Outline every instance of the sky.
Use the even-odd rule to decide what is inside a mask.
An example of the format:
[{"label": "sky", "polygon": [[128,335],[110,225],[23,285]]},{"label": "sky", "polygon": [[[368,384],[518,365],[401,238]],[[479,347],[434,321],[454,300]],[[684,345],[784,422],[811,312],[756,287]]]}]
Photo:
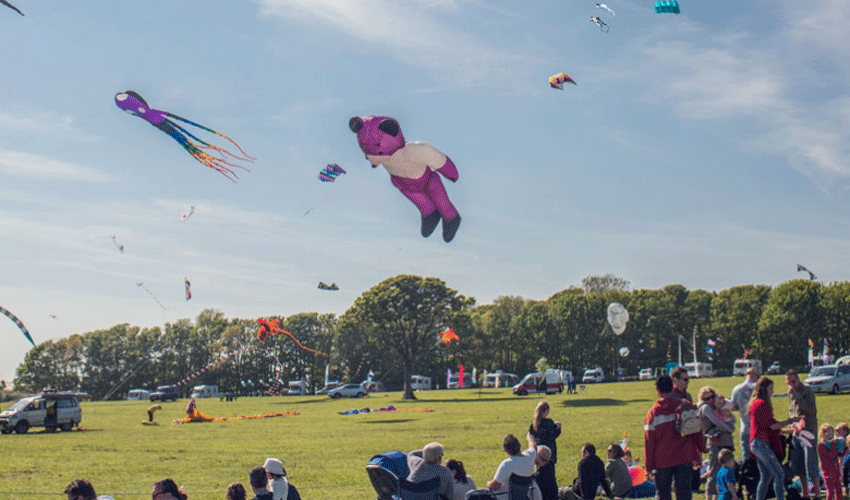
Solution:
[{"label": "sky", "polygon": [[[794,272],[800,262],[825,282],[849,280],[850,209],[850,5],[845,1],[681,0],[681,15],[655,14],[652,0],[608,0],[616,16],[595,7],[596,0],[258,0],[106,1],[13,0],[26,16],[0,8],[0,301],[26,324],[36,343],[127,323],[150,328],[216,308],[232,319],[313,312],[342,314],[363,291],[398,273],[433,276],[482,305],[506,294],[541,300],[590,276],[611,273],[629,280],[633,288],[656,289],[675,282],[691,289],[720,290],[743,284],[776,284],[806,275]],[[406,140],[428,142],[456,163],[460,180],[443,184],[463,219],[454,242],[442,242],[440,228],[427,240],[419,234],[420,214],[391,184],[385,169],[370,167],[347,124],[351,116],[388,115],[398,119]],[[193,120],[235,139],[256,161],[234,183],[199,163],[163,132],[115,107],[114,95],[127,89],[140,93],[151,106]],[[11,380],[30,346],[14,324],[0,320],[0,378]],[[333,162],[348,171],[333,183],[318,182],[318,171]],[[561,91],[548,87],[548,77],[563,71],[577,82]],[[611,28],[606,34],[588,19],[598,14]],[[339,292],[318,291],[317,282],[338,283]],[[193,299],[184,300],[184,277],[191,279]],[[179,217],[193,203],[197,211],[184,222]],[[204,131],[200,137],[226,147]]]}]

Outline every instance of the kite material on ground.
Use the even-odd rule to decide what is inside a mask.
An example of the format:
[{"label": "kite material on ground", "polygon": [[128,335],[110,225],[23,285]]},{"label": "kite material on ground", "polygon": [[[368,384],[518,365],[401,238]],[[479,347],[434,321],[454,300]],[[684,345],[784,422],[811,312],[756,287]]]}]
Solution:
[{"label": "kite material on ground", "polygon": [[433,412],[433,409],[425,408],[405,408],[403,409],[397,408],[391,405],[383,408],[373,409],[368,408],[358,409],[352,409],[337,413],[341,415],[353,415],[370,413],[381,412],[402,411]]},{"label": "kite material on ground", "polygon": [[808,273],[809,275],[810,280],[815,281],[813,280],[817,280],[817,277],[810,271],[805,267],[799,264],[797,264],[797,272],[799,272],[803,271]]},{"label": "kite material on ground", "polygon": [[613,332],[617,335],[621,335],[626,329],[629,318],[628,312],[623,304],[617,302],[613,302],[608,306],[607,315],[607,322]]},{"label": "kite material on ground", "polygon": [[339,290],[339,287],[338,287],[335,282],[330,285],[325,284],[325,283],[320,281],[318,285],[318,289],[322,290],[335,291]]},{"label": "kite material on ground", "polygon": [[669,13],[680,14],[680,10],[679,3],[675,0],[655,0],[655,13]]},{"label": "kite material on ground", "polygon": [[[246,167],[230,162],[236,160],[252,162],[256,159],[251,157],[232,139],[207,127],[168,112],[151,108],[144,99],[136,92],[130,90],[116,94],[115,101],[118,107],[128,113],[142,118],[171,137],[176,141],[199,162],[217,171],[235,183],[238,177],[229,167],[239,168],[251,172]],[[237,155],[217,146],[208,143],[200,139],[173,121],[178,120],[224,138],[235,146],[243,156]]]},{"label": "kite material on ground", "polygon": [[189,210],[190,211],[181,213],[180,218],[181,216],[181,222],[184,221],[190,217],[194,213],[195,209],[195,205],[193,204],[189,206]]},{"label": "kite material on ground", "polygon": [[165,307],[153,293],[145,286],[143,282],[138,282],[137,285],[138,286],[142,288],[149,293],[160,306],[162,309],[166,309]]},{"label": "kite material on ground", "polygon": [[280,322],[276,319],[270,322],[261,318],[256,321],[260,327],[258,330],[257,335],[259,340],[263,341],[270,336],[273,336],[277,333],[283,333],[290,337],[301,349],[328,357],[330,355],[306,347],[296,338],[290,333],[280,327]]},{"label": "kite material on ground", "polygon": [[459,342],[459,338],[453,330],[452,328],[449,328],[440,334],[442,344],[450,344],[452,340]]},{"label": "kite material on ground", "polygon": [[572,83],[573,85],[577,85],[575,81],[567,75],[563,72],[550,76],[549,79],[550,87],[558,89],[563,91],[563,83]]},{"label": "kite material on ground", "polygon": [[0,305],[0,313],[6,315],[9,319],[15,323],[22,332],[26,338],[30,341],[33,346],[36,346],[30,334],[27,329],[19,318],[18,318],[12,313]]},{"label": "kite material on ground", "polygon": [[602,9],[603,9],[609,12],[614,16],[616,16],[616,14],[614,10],[604,3],[596,3],[596,7]]},{"label": "kite material on ground", "polygon": [[192,415],[188,415],[180,419],[176,419],[171,423],[175,425],[180,424],[204,422],[217,422],[241,420],[252,419],[257,419],[277,417],[286,417],[299,415],[299,413],[295,411],[276,413],[270,413],[248,416],[226,417],[213,417],[200,412],[196,409],[193,409]]},{"label": "kite material on ground", "polygon": [[122,254],[123,252],[124,254],[124,246],[117,241],[117,237],[116,235],[112,235],[111,237],[116,246]]},{"label": "kite material on ground", "polygon": [[16,7],[7,1],[5,0],[0,0],[0,4],[1,3],[6,6],[20,14],[21,16],[25,15]]},{"label": "kite material on ground", "polygon": [[589,21],[594,23],[601,28],[600,29],[600,30],[607,33],[609,30],[608,25],[597,16],[591,16]]},{"label": "kite material on ground", "polygon": [[334,163],[335,164],[329,164],[322,170],[320,172],[318,176],[319,180],[326,182],[334,182],[337,176],[341,174],[346,174],[347,172],[338,165]]},{"label": "kite material on ground", "polygon": [[459,176],[456,166],[447,156],[429,144],[422,142],[406,142],[398,123],[395,119],[384,116],[352,117],[349,122],[349,129],[357,135],[358,144],[373,168],[382,164],[390,175],[392,184],[417,207],[421,215],[421,233],[424,238],[430,236],[442,218],[443,240],[448,243],[452,241],[461,222],[461,217],[449,198],[444,186],[437,173],[454,182],[458,180]]},{"label": "kite material on ground", "polygon": [[184,278],[185,286],[185,297],[187,301],[191,299],[192,298],[191,287],[191,283],[188,278]]}]

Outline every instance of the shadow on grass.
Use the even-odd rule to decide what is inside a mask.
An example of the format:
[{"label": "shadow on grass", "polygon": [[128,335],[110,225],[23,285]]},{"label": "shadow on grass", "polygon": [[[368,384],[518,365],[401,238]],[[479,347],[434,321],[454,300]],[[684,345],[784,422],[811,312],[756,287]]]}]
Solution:
[{"label": "shadow on grass", "polygon": [[325,398],[321,399],[297,400],[299,401],[291,400],[287,400],[271,402],[270,404],[275,405],[297,405],[317,403],[330,401],[333,399],[325,395]]},{"label": "shadow on grass", "polygon": [[482,402],[516,401],[519,397],[487,398],[480,398],[476,396],[462,399],[427,399],[407,400],[403,400],[400,404],[413,403],[461,403],[473,401]]},{"label": "shadow on grass", "polygon": [[393,420],[366,420],[356,423],[365,424],[375,424],[396,423],[401,423],[410,422],[414,419],[395,419]]},{"label": "shadow on grass", "polygon": [[646,403],[651,403],[655,400],[645,399],[624,400],[605,398],[600,398],[598,399],[591,399],[565,400],[561,402],[561,406],[566,407],[583,407],[606,406],[624,406],[633,403],[645,402]]}]

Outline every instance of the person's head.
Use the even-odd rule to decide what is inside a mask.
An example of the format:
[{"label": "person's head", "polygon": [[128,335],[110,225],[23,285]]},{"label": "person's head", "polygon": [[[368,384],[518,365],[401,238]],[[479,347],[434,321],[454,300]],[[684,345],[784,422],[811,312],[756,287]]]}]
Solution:
[{"label": "person's head", "polygon": [[550,410],[550,406],[545,400],[541,400],[537,405],[534,412],[533,423],[533,427],[536,431],[539,427],[540,422],[544,419],[548,417]]},{"label": "person's head", "polygon": [[264,467],[258,466],[250,470],[249,476],[249,480],[251,485],[253,489],[258,490],[265,490],[268,484],[268,479],[266,471]]},{"label": "person's head", "polygon": [[444,450],[443,445],[438,442],[432,442],[425,445],[423,449],[423,459],[426,463],[433,464],[440,464],[444,455]]},{"label": "person's head", "polygon": [[835,434],[833,426],[828,423],[825,423],[820,426],[818,434],[818,440],[822,442],[832,440]]},{"label": "person's head", "polygon": [[608,452],[608,458],[613,459],[622,459],[625,453],[622,447],[619,444],[613,443],[608,447],[607,454]]},{"label": "person's head", "polygon": [[748,406],[751,412],[753,406],[752,404],[755,400],[760,399],[764,401],[772,410],[772,406],[771,397],[773,393],[773,389],[774,385],[772,380],[767,377],[761,377],[756,383]]},{"label": "person's head", "polygon": [[552,451],[548,446],[544,445],[537,446],[537,452],[535,462],[538,468],[543,467],[551,460]]},{"label": "person's head", "polygon": [[796,389],[800,383],[799,377],[796,371],[791,369],[786,372],[785,376],[787,385]]},{"label": "person's head", "polygon": [[517,437],[513,434],[509,434],[504,437],[503,442],[503,449],[507,454],[511,456],[515,456],[520,455],[521,451],[521,446]]},{"label": "person's head", "polygon": [[717,393],[715,389],[711,386],[703,386],[699,392],[699,399],[701,404],[708,404],[713,407],[714,402],[717,397]]},{"label": "person's head", "polygon": [[750,381],[754,382],[758,380],[760,376],[758,369],[754,367],[750,367],[750,368],[746,370],[745,375],[748,381]]},{"label": "person's head", "polygon": [[670,376],[662,375],[658,377],[655,383],[656,390],[660,397],[673,392],[673,382]]},{"label": "person's head", "polygon": [[446,462],[446,466],[452,473],[454,479],[465,483],[467,474],[465,470],[464,466],[462,462],[454,459],[450,459]]},{"label": "person's head", "polygon": [[227,489],[226,500],[246,500],[247,495],[244,486],[240,483],[236,482],[230,484]]},{"label": "person's head", "polygon": [[267,458],[263,466],[266,471],[269,480],[275,480],[278,478],[286,475],[286,473],[282,463],[279,459],[275,458]]},{"label": "person's head", "polygon": [[79,478],[68,484],[64,492],[67,496],[68,500],[95,500],[97,496],[92,484],[87,479]]},{"label": "person's head", "polygon": [[721,449],[718,455],[718,460],[720,464],[729,468],[734,468],[734,454],[731,450],[727,449]]},{"label": "person's head", "polygon": [[846,423],[843,422],[838,424],[835,428],[835,434],[837,438],[845,439],[850,433],[850,426]]},{"label": "person's head", "polygon": [[170,478],[166,478],[155,483],[152,490],[152,500],[187,500],[188,496],[180,489],[174,480]]},{"label": "person's head", "polygon": [[596,450],[594,445],[590,443],[585,443],[582,448],[582,456],[592,456],[596,455]]},{"label": "person's head", "polygon": [[686,391],[689,383],[690,378],[685,367],[680,366],[673,369],[671,376],[674,387],[682,391]]}]

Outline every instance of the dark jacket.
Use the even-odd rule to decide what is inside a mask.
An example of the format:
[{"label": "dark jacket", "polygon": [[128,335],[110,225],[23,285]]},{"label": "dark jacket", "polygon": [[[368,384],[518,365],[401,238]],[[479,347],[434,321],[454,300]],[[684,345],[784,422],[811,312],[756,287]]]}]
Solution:
[{"label": "dark jacket", "polygon": [[582,458],[578,464],[578,471],[579,475],[573,489],[582,499],[588,500],[592,500],[596,497],[597,489],[601,485],[607,496],[611,497],[612,495],[608,481],[605,472],[605,465],[599,457],[595,455],[591,455]]},{"label": "dark jacket", "polygon": [[552,452],[550,462],[555,463],[557,462],[557,448],[556,439],[561,433],[561,429],[556,426],[553,420],[549,418],[546,418],[541,421],[537,430],[534,430],[532,421],[528,431],[539,445],[544,445],[550,448]]}]

